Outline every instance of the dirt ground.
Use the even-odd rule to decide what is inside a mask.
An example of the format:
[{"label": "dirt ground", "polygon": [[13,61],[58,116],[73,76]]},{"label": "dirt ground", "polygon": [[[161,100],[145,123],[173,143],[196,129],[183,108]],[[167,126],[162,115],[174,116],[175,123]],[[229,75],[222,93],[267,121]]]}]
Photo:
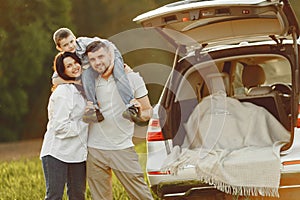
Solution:
[{"label": "dirt ground", "polygon": [[42,139],[35,139],[31,140],[17,142],[3,143],[0,143],[0,161],[6,161],[17,160],[23,158],[34,157],[39,155],[40,150],[42,142]]},{"label": "dirt ground", "polygon": [[[4,143],[0,143],[0,162],[6,161],[17,160],[21,159],[22,158],[26,158],[39,156],[40,151],[42,143],[42,138],[38,139],[35,139],[17,142]],[[133,140],[134,143],[137,144],[145,140],[147,127],[140,127],[136,126],[135,128],[135,132]]]}]

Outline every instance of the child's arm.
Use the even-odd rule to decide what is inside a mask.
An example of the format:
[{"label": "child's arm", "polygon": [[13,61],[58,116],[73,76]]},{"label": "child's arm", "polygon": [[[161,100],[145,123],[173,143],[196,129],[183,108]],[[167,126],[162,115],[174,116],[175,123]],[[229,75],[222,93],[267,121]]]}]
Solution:
[{"label": "child's arm", "polygon": [[52,76],[52,84],[55,86],[66,83],[78,83],[78,81],[74,81],[68,80],[70,81],[65,80],[58,76],[58,75],[55,71]]},{"label": "child's arm", "polygon": [[54,85],[58,85],[68,83],[78,83],[78,81],[68,80],[69,81],[62,79],[62,78],[58,76],[59,77],[56,77],[52,78],[52,84]]},{"label": "child's arm", "polygon": [[125,63],[124,64],[124,69],[126,74],[132,72],[133,72],[132,68]]}]

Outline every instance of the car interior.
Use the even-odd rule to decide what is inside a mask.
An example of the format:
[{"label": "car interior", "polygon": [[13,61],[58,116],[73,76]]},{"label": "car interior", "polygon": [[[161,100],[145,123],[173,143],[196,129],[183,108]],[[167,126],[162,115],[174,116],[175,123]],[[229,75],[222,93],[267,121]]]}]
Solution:
[{"label": "car interior", "polygon": [[[292,92],[291,83],[291,67],[287,59],[282,56],[276,55],[252,55],[244,56],[239,56],[216,60],[208,59],[200,64],[194,56],[187,57],[179,60],[175,68],[179,73],[173,73],[172,82],[178,84],[171,84],[172,89],[165,93],[163,97],[170,96],[164,99],[165,107],[168,116],[160,114],[163,126],[163,131],[166,138],[173,138],[173,145],[181,145],[186,132],[185,131],[184,124],[195,107],[205,97],[219,90],[225,90],[228,97],[236,98],[241,102],[249,102],[263,107],[267,110],[289,131],[291,131],[291,96]],[[168,95],[169,91],[173,95]],[[183,123],[178,123],[180,121]]]}]

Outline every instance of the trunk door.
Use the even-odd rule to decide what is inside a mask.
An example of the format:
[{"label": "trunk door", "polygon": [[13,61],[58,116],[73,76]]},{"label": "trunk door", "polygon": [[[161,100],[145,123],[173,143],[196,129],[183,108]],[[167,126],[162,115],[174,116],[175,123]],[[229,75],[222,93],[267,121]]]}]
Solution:
[{"label": "trunk door", "polygon": [[291,38],[291,29],[293,28],[298,36],[299,30],[297,20],[288,0],[217,0],[195,1],[192,0],[188,1],[182,1],[170,4],[164,6],[137,16],[134,21],[141,24],[145,27],[152,27],[159,28],[161,33],[173,40],[176,44],[187,45],[192,45],[194,43],[214,45],[239,43],[244,41],[251,42],[249,41],[271,40],[270,35],[275,36],[278,38]]}]

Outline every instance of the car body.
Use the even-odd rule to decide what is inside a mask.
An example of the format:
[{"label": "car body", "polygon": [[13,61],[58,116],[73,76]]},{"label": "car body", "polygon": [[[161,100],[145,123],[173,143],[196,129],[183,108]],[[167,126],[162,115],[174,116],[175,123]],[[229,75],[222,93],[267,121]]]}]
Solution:
[{"label": "car body", "polygon": [[[194,165],[186,165],[175,175],[161,169],[164,162],[175,146],[181,146],[186,135],[185,124],[198,103],[204,98],[212,94],[214,89],[212,76],[221,77],[228,96],[238,99],[242,102],[247,101],[263,107],[269,111],[282,125],[290,133],[290,141],[281,148],[281,177],[279,191],[281,199],[297,199],[300,195],[300,134],[298,130],[299,78],[299,46],[298,42],[299,30],[297,19],[288,1],[289,0],[204,0],[188,0],[172,3],[137,16],[134,21],[147,28],[154,28],[172,45],[177,49],[171,73],[165,85],[158,103],[154,108],[153,116],[149,123],[147,133],[147,174],[152,189],[161,199],[231,199],[230,195],[221,192],[212,185],[198,181]],[[275,91],[280,97],[280,103],[272,97],[268,98],[266,94],[245,95],[244,91],[249,90],[241,79],[243,69],[257,64],[262,67],[265,73],[265,80],[260,84]],[[257,77],[256,73],[248,73],[247,78],[251,81]],[[250,199],[261,199],[261,196],[254,196]],[[263,96],[263,101],[258,100]]]}]

